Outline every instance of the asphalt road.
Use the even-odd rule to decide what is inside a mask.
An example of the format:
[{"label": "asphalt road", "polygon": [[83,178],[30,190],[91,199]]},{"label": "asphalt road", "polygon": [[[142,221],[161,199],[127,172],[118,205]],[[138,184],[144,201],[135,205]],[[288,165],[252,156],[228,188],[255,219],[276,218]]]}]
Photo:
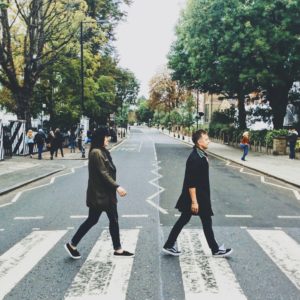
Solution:
[{"label": "asphalt road", "polygon": [[180,258],[162,255],[161,248],[171,228],[178,217],[178,212],[174,207],[181,190],[186,159],[191,151],[191,147],[170,138],[153,129],[133,128],[129,138],[111,152],[118,173],[117,180],[128,192],[127,197],[119,199],[118,209],[123,248],[136,253],[133,259],[113,259],[111,242],[107,236],[108,222],[106,215],[101,216],[99,223],[87,234],[78,246],[83,259],[75,261],[68,257],[63,247],[83,221],[88,211],[85,205],[85,195],[87,184],[87,166],[81,162],[74,162],[75,168],[72,173],[71,166],[63,173],[40,181],[5,196],[6,202],[21,192],[16,202],[0,209],[0,299],[82,299],[151,300],[216,299],[300,299],[300,246],[300,218],[291,218],[300,215],[300,204],[291,191],[285,189],[286,184],[267,178],[267,182],[275,185],[263,183],[259,174],[245,169],[241,171],[239,166],[227,164],[222,160],[209,156],[214,228],[217,241],[235,249],[230,259],[212,259],[201,236],[201,223],[195,216],[182,233],[178,243],[183,253]]}]

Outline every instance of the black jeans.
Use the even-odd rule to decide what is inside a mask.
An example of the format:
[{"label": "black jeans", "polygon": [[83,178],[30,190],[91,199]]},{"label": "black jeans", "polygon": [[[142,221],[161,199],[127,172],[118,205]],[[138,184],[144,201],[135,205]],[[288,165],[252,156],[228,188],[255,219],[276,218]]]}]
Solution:
[{"label": "black jeans", "polygon": [[[164,248],[168,248],[173,247],[182,229],[190,220],[192,216],[192,212],[182,212],[181,216],[179,218],[173,227],[166,242],[164,246]],[[208,244],[212,252],[214,252],[218,251],[219,247],[216,241],[215,242],[214,233],[212,227],[212,220],[211,216],[200,216],[200,217],[202,224],[204,233]]]},{"label": "black jeans", "polygon": [[[71,241],[71,242],[73,246],[77,246],[80,241],[84,236],[98,221],[102,213],[102,211],[98,211],[91,208],[90,207],[88,217],[80,226]],[[105,211],[109,219],[109,229],[113,244],[113,249],[117,250],[121,248],[120,239],[119,228],[118,219],[117,206],[115,203],[109,210]]]}]

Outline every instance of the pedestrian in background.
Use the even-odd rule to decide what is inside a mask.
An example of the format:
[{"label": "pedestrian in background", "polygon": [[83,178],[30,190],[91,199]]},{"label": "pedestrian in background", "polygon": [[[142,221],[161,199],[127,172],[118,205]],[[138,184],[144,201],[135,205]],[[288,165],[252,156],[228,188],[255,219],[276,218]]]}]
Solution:
[{"label": "pedestrian in background", "polygon": [[291,159],[295,159],[295,149],[298,137],[298,133],[295,128],[292,128],[288,130],[288,134],[287,138],[289,145],[289,158]]},{"label": "pedestrian in background", "polygon": [[39,129],[34,138],[34,142],[37,144],[38,150],[38,159],[41,160],[42,158],[42,154],[45,142],[45,135],[42,129]]},{"label": "pedestrian in background", "polygon": [[242,137],[241,141],[240,146],[243,150],[243,157],[242,155],[241,160],[246,161],[246,159],[245,159],[248,153],[249,149],[250,141],[249,136],[249,132],[247,131],[245,131],[242,136]]},{"label": "pedestrian in background", "polygon": [[75,130],[72,128],[71,127],[69,134],[69,141],[70,153],[75,153],[75,149],[76,137]]},{"label": "pedestrian in background", "polygon": [[82,129],[80,129],[78,134],[77,141],[78,147],[81,153],[83,159],[84,157],[85,159],[85,135]]},{"label": "pedestrian in background", "polygon": [[55,148],[55,136],[53,131],[51,130],[50,130],[47,136],[46,141],[47,148],[50,152],[50,159],[53,160],[53,156],[56,149]]},{"label": "pedestrian in background", "polygon": [[63,143],[64,139],[62,134],[61,133],[59,128],[56,128],[54,133],[55,139],[54,137],[55,151],[55,156],[56,158],[58,154],[58,150],[60,150],[61,154],[61,157],[64,157],[63,150]]},{"label": "pedestrian in background", "polygon": [[193,150],[187,159],[182,192],[175,207],[182,213],[172,229],[166,242],[163,247],[163,252],[170,255],[178,256],[182,253],[175,246],[177,238],[183,228],[190,220],[193,215],[197,215],[201,220],[205,236],[210,249],[214,257],[225,257],[230,255],[234,251],[230,248],[226,249],[224,245],[219,246],[214,237],[214,233],[212,227],[212,219],[213,213],[211,205],[209,177],[209,167],[207,155],[205,151],[208,147],[209,139],[207,132],[203,130],[199,130],[193,133],[192,139],[194,144]]},{"label": "pedestrian in background", "polygon": [[25,141],[29,148],[29,152],[30,158],[32,158],[34,145],[35,141],[34,143],[34,135],[32,130],[30,128],[27,133]]},{"label": "pedestrian in background", "polygon": [[91,143],[91,147],[89,153],[88,171],[89,175],[87,192],[86,203],[89,208],[88,218],[81,225],[69,243],[65,244],[65,248],[69,255],[74,259],[79,259],[81,256],[77,249],[77,246],[80,241],[91,228],[97,223],[103,211],[107,214],[109,221],[109,229],[113,244],[114,252],[114,256],[133,256],[134,254],[122,249],[120,241],[117,207],[117,201],[116,192],[122,197],[126,196],[127,193],[125,189],[118,185],[116,181],[116,168],[109,152],[106,148],[109,143],[109,131],[105,128],[99,128],[94,132]]}]

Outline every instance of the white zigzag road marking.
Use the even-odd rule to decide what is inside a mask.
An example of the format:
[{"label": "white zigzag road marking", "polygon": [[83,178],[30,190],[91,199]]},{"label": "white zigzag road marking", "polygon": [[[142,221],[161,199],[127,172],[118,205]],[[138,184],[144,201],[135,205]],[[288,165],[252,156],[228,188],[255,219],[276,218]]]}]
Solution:
[{"label": "white zigzag road marking", "polygon": [[[23,193],[26,192],[33,190],[38,189],[42,187],[48,186],[54,183],[56,178],[69,175],[75,173],[75,169],[78,169],[83,167],[87,165],[87,162],[83,162],[85,163],[81,166],[71,168],[70,172],[69,172],[62,174],[54,176],[52,176],[49,182],[50,183],[43,184],[35,187],[29,188],[17,193],[11,201],[11,202],[5,204],[0,206],[0,208],[6,206],[10,205],[18,201],[18,200]],[[63,166],[64,168],[66,167],[64,166]]]},{"label": "white zigzag road marking", "polygon": [[237,166],[231,165],[231,162],[229,161],[227,161],[226,166],[227,166],[234,168],[239,168],[241,173],[253,176],[260,177],[262,183],[267,185],[271,185],[276,187],[288,190],[293,192],[297,200],[300,200],[300,193],[296,190],[292,188],[291,188],[276,184],[267,182],[265,176],[244,171],[244,167]]},{"label": "white zigzag road marking", "polygon": [[158,165],[162,162],[158,161],[152,164],[156,168],[150,172],[157,176],[148,182],[158,189],[158,191],[153,194],[146,199],[146,203],[147,202],[154,207],[158,209],[161,213],[165,214],[169,214],[168,213],[165,209],[162,208],[158,205],[153,202],[152,199],[156,197],[160,194],[166,190],[158,184],[157,183],[159,179],[163,177],[162,175],[158,173],[158,169],[159,170],[162,168]]}]

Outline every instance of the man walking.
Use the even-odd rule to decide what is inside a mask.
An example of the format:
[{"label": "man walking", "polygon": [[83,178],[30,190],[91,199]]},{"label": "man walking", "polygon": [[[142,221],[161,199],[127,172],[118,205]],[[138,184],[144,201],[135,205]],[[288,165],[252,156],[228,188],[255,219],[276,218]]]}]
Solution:
[{"label": "man walking", "polygon": [[181,215],[173,227],[163,248],[164,253],[175,256],[179,256],[181,253],[175,246],[176,240],[182,229],[190,220],[193,215],[198,215],[201,220],[205,237],[214,257],[225,257],[230,255],[233,251],[231,248],[227,249],[223,245],[219,246],[214,237],[214,233],[212,227],[212,220],[213,212],[211,206],[209,176],[209,166],[206,152],[204,151],[208,148],[209,140],[207,132],[203,130],[199,130],[194,133],[192,138],[194,145],[193,151],[192,151],[187,160],[182,192],[176,205],[176,207],[181,213]]}]

